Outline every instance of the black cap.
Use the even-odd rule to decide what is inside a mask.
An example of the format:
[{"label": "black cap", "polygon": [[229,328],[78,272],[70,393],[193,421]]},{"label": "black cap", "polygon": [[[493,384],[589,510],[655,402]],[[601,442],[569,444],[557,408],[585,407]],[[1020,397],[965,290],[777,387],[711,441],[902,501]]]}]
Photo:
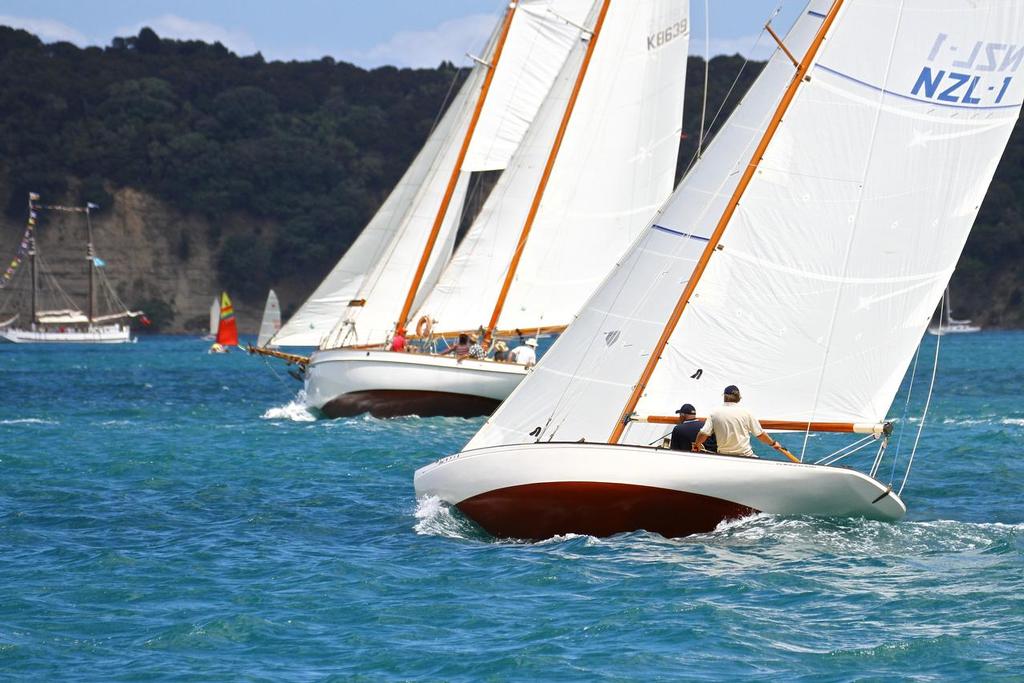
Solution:
[{"label": "black cap", "polygon": [[676,414],[691,414],[696,415],[696,411],[693,405],[688,403],[684,403],[676,412],[675,410]]},{"label": "black cap", "polygon": [[726,395],[740,396],[740,391],[738,387],[734,385],[730,385],[725,388],[723,393]]}]

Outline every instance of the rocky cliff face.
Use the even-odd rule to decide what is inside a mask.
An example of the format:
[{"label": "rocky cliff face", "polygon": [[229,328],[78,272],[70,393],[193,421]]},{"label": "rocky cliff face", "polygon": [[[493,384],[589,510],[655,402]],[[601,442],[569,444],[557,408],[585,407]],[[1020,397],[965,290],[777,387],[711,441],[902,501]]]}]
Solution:
[{"label": "rocky cliff face", "polygon": [[[119,296],[129,307],[152,309],[147,312],[161,324],[161,331],[175,333],[206,333],[210,304],[222,289],[217,275],[217,260],[220,247],[228,236],[242,234],[254,240],[266,239],[271,226],[236,216],[227,216],[215,226],[201,217],[184,215],[153,197],[132,189],[123,189],[115,192],[113,205],[94,212],[92,217],[95,251],[107,264],[103,271]],[[38,247],[50,270],[61,286],[84,310],[88,285],[85,255],[86,223],[83,215],[44,211],[40,217],[37,235]],[[264,301],[245,301],[233,296],[240,332],[256,333]],[[0,222],[0,257],[5,263],[15,251],[26,224],[8,218]],[[286,282],[279,292],[285,312],[295,307],[306,290],[302,285]]]}]

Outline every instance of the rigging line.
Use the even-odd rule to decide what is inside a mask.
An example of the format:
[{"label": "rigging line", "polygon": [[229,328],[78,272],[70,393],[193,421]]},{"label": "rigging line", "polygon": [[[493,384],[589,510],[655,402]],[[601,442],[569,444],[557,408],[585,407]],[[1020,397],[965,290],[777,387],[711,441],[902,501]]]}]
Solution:
[{"label": "rigging line", "polygon": [[709,5],[711,0],[705,0],[704,14],[705,24],[704,86],[703,91],[700,126],[698,144],[696,154],[697,159],[701,158],[703,152],[708,89],[709,83],[710,43],[710,21],[709,17],[710,11]]},{"label": "rigging line", "polygon": [[[744,57],[743,62],[710,122],[707,127],[708,131],[713,130],[732,94],[735,90],[744,72],[751,61],[749,57]],[[748,52],[752,55],[757,49],[766,32],[763,27],[761,31],[751,46]],[[681,177],[685,177],[693,167],[698,159],[698,154],[695,152],[690,158]],[[772,17],[778,14],[781,9],[781,2],[772,15]],[[709,86],[705,81],[705,89]]]},{"label": "rigging line", "polygon": [[[880,95],[867,147],[868,151],[860,177],[859,190],[855,209],[852,213],[852,221],[848,238],[841,272],[844,277],[848,277],[854,245],[863,209],[866,179],[873,165],[878,134],[883,111],[881,104],[883,96]],[[835,335],[841,301],[847,284],[841,281],[836,288],[832,314],[829,324],[825,348],[811,411],[811,419],[813,420],[819,406],[832,349],[832,341]],[[883,81],[883,90],[887,86],[891,76],[897,41],[902,22],[905,5],[902,1],[891,37],[891,43]],[[806,450],[809,435],[809,431],[805,433],[800,456],[802,461]]]},{"label": "rigging line", "polygon": [[[942,335],[936,335],[936,342],[931,379],[928,393],[919,424],[913,447],[910,455],[904,477],[897,494],[902,496],[902,492],[907,482],[925,423],[933,393],[937,372]],[[944,293],[940,310],[940,315],[946,312],[946,306],[948,302]]]},{"label": "rigging line", "polygon": [[900,419],[900,431],[897,438],[896,451],[893,456],[892,464],[889,479],[890,485],[894,478],[896,466],[901,452],[902,440],[907,421],[907,417],[909,413],[909,407],[916,378],[916,373],[921,351],[921,344],[920,341],[915,355],[910,380],[907,391],[907,396]]}]

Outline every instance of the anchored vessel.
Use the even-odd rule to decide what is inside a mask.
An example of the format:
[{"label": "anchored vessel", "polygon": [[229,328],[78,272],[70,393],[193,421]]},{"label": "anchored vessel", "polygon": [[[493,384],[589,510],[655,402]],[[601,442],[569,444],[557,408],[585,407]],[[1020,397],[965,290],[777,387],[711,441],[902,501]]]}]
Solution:
[{"label": "anchored vessel", "polygon": [[[71,343],[104,344],[126,343],[132,341],[130,326],[125,321],[144,314],[140,311],[131,311],[122,302],[103,273],[107,263],[94,252],[91,219],[91,211],[100,207],[89,202],[85,207],[42,205],[38,194],[29,192],[28,209],[29,215],[27,227],[20,246],[18,256],[12,261],[0,282],[0,294],[7,290],[12,296],[6,297],[3,306],[10,310],[0,312],[0,342],[17,343]],[[85,214],[87,233],[85,252],[88,276],[87,305],[83,312],[47,268],[37,244],[36,235],[37,220],[43,211]],[[17,289],[21,262],[28,258],[28,323],[26,327],[15,326],[24,313],[22,297],[13,296]],[[98,294],[104,299],[108,312],[99,315]]]},{"label": "anchored vessel", "polygon": [[[425,353],[391,353],[380,350],[396,332],[432,351],[437,340],[479,331],[484,348],[497,339],[560,332],[645,225],[646,219],[671,191],[678,149],[688,38],[687,4],[662,0],[592,0],[588,2],[512,2],[493,45],[489,71],[476,97],[476,111],[488,112],[496,89],[502,96],[511,86],[503,83],[539,69],[546,73],[546,96],[538,98],[532,123],[505,160],[505,170],[453,256],[448,259],[461,210],[451,198],[476,168],[465,153],[443,165],[449,186],[442,200],[427,205],[432,230],[418,238],[395,236],[390,260],[380,264],[306,365],[306,391],[309,402],[332,417],[368,411],[375,415],[478,415],[490,413],[528,373],[524,366]],[[546,26],[545,42],[558,38],[557,57],[543,63],[533,51],[528,61],[520,56],[525,27]],[[484,130],[469,124],[460,139],[462,151],[490,144]]]},{"label": "anchored vessel", "polygon": [[[906,512],[900,494],[910,468],[896,486],[877,480],[888,437],[885,417],[962,249],[1024,100],[1024,5],[996,0],[909,0],[899,3],[813,0],[706,153],[546,356],[462,451],[416,471],[416,496],[446,500],[495,535],[535,539],[568,532],[602,534],[644,529],[674,536],[711,530],[722,521],[754,512],[898,519]],[[847,450],[804,463],[670,451],[646,446],[660,439],[681,400],[706,410],[719,402],[721,387],[734,382],[744,388],[745,404],[767,427],[799,433],[803,461],[812,431],[860,433],[879,449],[864,473],[838,466]]]}]

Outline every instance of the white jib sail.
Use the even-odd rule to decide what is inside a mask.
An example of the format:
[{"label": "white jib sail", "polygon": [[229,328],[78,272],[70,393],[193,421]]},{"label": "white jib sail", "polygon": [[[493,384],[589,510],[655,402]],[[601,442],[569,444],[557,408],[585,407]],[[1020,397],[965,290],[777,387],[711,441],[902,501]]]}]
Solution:
[{"label": "white jib sail", "polygon": [[[678,150],[689,32],[687,4],[665,0],[613,1],[609,8],[518,268],[497,325],[502,330],[565,326],[639,232],[649,217],[671,191]],[[437,320],[439,331],[469,330],[488,325],[588,46],[582,39],[568,60],[529,132],[433,292],[414,317],[427,316]],[[602,3],[597,3],[586,24],[593,27]]]},{"label": "white jib sail", "polygon": [[[450,255],[470,172],[503,168],[551,86],[579,32],[569,22],[581,21],[594,0],[519,0],[492,82],[439,237],[428,264],[417,302],[429,291]],[[439,208],[461,146],[488,67],[478,64],[454,101],[431,140],[438,137],[438,149],[401,213],[395,214],[397,224],[357,291],[335,310],[332,323],[338,323],[321,345],[325,348],[347,345],[384,343],[393,330]],[[492,38],[486,54],[490,60],[498,32]],[[360,301],[359,305],[346,307],[350,300]]]},{"label": "white jib sail", "polygon": [[212,302],[209,312],[209,333],[212,337],[216,335],[219,327],[220,311],[220,303],[219,298],[215,297]]},{"label": "white jib sail", "polygon": [[[847,0],[775,135],[690,300],[637,407],[637,413],[669,415],[685,400],[704,412],[719,403],[724,385],[739,384],[747,407],[764,419],[876,422],[883,419],[958,257],[1024,100],[1024,84],[1018,74],[1024,59],[1024,5],[1000,0],[909,0],[902,2]],[[536,439],[529,432],[540,426],[541,440],[607,439],[662,329],[733,188],[703,202],[700,213],[685,205],[687,183],[714,158],[724,131],[657,220],[587,306],[586,311],[469,446]],[[832,3],[813,3],[785,43],[799,56],[807,47],[800,27],[822,19]],[[620,441],[639,445],[664,432],[663,427],[633,423]],[[773,68],[770,64],[742,105],[758,102]],[[529,406],[539,388],[556,397],[541,407]],[[753,144],[739,163],[749,162]]]},{"label": "white jib sail", "polygon": [[265,305],[261,322],[257,343],[257,347],[266,347],[281,327],[281,315],[278,297],[274,291],[270,289]]}]

